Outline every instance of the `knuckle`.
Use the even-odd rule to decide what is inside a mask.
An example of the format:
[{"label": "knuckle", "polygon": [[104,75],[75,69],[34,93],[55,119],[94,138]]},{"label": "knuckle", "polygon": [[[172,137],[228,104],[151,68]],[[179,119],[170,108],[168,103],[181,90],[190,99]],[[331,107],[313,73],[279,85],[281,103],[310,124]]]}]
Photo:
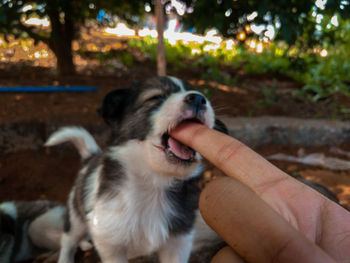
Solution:
[{"label": "knuckle", "polygon": [[217,165],[222,166],[226,164],[228,162],[233,160],[236,156],[240,154],[241,151],[244,146],[241,142],[236,141],[232,141],[228,144],[224,145],[217,150],[216,159]]}]

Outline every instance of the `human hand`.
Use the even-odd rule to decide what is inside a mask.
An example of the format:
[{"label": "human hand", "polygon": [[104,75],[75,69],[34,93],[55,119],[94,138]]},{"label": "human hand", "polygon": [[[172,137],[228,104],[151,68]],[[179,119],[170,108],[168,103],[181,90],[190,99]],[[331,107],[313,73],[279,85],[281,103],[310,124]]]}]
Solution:
[{"label": "human hand", "polygon": [[[228,244],[240,257],[249,262],[338,262],[350,262],[350,213],[335,203],[281,171],[252,150],[233,138],[196,123],[185,123],[172,132],[172,136],[200,153],[228,176],[214,180],[202,192],[199,206],[204,219]],[[231,258],[229,262],[239,262],[231,249]],[[222,262],[219,256],[215,262]]]}]

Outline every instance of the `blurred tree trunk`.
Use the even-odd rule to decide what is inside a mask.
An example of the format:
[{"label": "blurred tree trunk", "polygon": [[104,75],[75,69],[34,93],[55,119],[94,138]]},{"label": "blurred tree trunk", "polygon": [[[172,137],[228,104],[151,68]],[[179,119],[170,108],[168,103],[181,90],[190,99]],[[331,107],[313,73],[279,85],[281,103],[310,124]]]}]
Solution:
[{"label": "blurred tree trunk", "polygon": [[75,24],[73,19],[72,8],[69,3],[63,7],[64,18],[64,22],[63,22],[57,7],[58,5],[56,1],[52,0],[47,2],[47,11],[51,24],[51,36],[47,42],[50,48],[54,53],[57,59],[57,68],[58,74],[62,76],[67,75],[72,75],[76,73],[75,66],[73,62],[72,45],[75,33]]},{"label": "blurred tree trunk", "polygon": [[157,74],[160,76],[165,76],[166,74],[166,59],[165,55],[164,38],[164,34],[163,36],[164,30],[164,26],[165,22],[164,15],[163,6],[161,2],[161,0],[156,0],[155,9],[156,16],[157,20],[157,30],[158,36],[157,57]]}]

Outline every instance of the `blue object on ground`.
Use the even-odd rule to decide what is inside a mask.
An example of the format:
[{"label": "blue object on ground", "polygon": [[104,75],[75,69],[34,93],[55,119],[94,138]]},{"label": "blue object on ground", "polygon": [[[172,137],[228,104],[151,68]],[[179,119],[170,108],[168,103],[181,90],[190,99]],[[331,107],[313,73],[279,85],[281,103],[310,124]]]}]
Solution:
[{"label": "blue object on ground", "polygon": [[97,87],[87,86],[24,86],[14,87],[0,86],[0,93],[18,93],[22,92],[24,93],[45,92],[91,92],[96,91],[99,89]]}]

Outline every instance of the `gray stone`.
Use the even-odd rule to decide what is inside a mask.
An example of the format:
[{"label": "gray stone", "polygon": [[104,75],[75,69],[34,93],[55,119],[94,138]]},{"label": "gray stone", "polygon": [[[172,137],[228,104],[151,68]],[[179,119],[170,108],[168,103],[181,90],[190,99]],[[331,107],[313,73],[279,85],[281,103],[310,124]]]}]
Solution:
[{"label": "gray stone", "polygon": [[345,142],[350,141],[350,122],[346,121],[342,121],[318,119],[304,119],[280,117],[267,117],[244,118],[245,117],[232,118],[221,116],[220,118],[228,127],[230,135],[241,141],[251,147],[260,146],[266,144],[277,144],[311,146],[334,145],[338,145]]}]

